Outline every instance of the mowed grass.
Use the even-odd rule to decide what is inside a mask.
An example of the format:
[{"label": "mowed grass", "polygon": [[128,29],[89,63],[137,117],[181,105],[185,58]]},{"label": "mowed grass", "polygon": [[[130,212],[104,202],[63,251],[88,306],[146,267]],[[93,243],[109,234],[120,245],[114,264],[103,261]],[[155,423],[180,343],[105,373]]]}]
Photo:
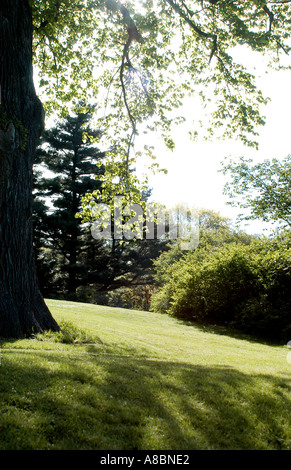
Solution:
[{"label": "mowed grass", "polygon": [[223,329],[198,327],[164,315],[77,303],[48,300],[48,304],[55,318],[60,322],[67,321],[86,332],[89,340],[70,344],[55,342],[52,338],[0,341],[0,401],[1,405],[0,426],[0,449],[123,450],[139,449],[144,450],[268,450],[291,449],[291,366],[288,362],[286,345],[271,346],[242,337],[231,336]]}]

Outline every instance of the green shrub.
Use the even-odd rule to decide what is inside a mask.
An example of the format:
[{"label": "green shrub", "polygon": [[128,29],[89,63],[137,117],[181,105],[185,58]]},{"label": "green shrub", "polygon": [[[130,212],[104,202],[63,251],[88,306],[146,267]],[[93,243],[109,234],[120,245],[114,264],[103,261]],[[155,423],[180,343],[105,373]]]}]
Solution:
[{"label": "green shrub", "polygon": [[245,298],[255,291],[256,283],[257,279],[252,266],[247,247],[234,244],[232,244],[210,252],[205,252],[202,260],[197,259],[192,255],[186,260],[180,261],[175,272],[175,276],[171,284],[172,289],[170,303],[170,313],[181,318],[199,320],[213,321],[217,323],[225,323],[230,321],[234,318],[235,312],[239,309]]},{"label": "green shrub", "polygon": [[250,333],[270,339],[288,340],[291,334],[291,250],[288,243],[283,242],[279,243],[277,238],[273,240],[257,243],[252,247],[253,254],[257,268],[260,289],[259,294],[256,298],[252,298],[247,301],[241,311],[239,316],[235,319],[234,325],[244,331]]},{"label": "green shrub", "polygon": [[269,340],[286,342],[290,339],[291,335],[290,304],[288,309],[281,310],[273,306],[268,300],[267,295],[263,295],[259,298],[254,298],[246,301],[245,305],[243,306],[236,319],[232,322],[232,326],[245,333],[250,334],[256,337],[263,338]]},{"label": "green shrub", "polygon": [[285,238],[281,236],[272,240],[264,239],[253,240],[252,244],[238,243],[229,243],[219,246],[208,245],[191,252],[182,255],[173,261],[168,253],[156,263],[157,275],[160,285],[159,289],[153,294],[151,306],[152,310],[170,314],[179,318],[194,321],[228,325],[253,335],[275,340],[286,340],[291,334],[291,239],[289,234]]}]

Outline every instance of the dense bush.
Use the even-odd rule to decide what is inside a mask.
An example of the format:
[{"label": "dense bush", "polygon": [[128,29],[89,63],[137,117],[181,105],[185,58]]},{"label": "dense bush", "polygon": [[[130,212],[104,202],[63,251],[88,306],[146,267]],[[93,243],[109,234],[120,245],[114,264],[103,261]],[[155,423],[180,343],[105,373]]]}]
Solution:
[{"label": "dense bush", "polygon": [[258,286],[256,297],[247,299],[243,307],[234,321],[234,325],[240,329],[268,339],[289,341],[291,337],[291,254],[290,237],[287,233],[285,239],[280,237],[272,241],[258,242],[253,244],[251,252],[257,268]]},{"label": "dense bush", "polygon": [[177,247],[162,255],[156,264],[158,288],[152,298],[151,306],[152,310],[171,314],[176,317],[188,320],[227,325],[251,334],[273,340],[289,340],[291,336],[291,258],[290,237],[288,233],[285,237],[279,237],[272,240],[264,239],[254,239],[246,243],[244,238],[234,241],[230,238],[224,243],[203,243],[193,252],[180,253]]},{"label": "dense bush", "polygon": [[164,283],[154,295],[152,301],[152,308],[161,311],[168,312],[178,317],[196,320],[209,320],[221,323],[232,320],[234,314],[249,295],[255,293],[257,280],[248,247],[235,244],[231,244],[209,251],[204,249],[197,252],[187,254],[171,267],[171,271],[164,275]]}]

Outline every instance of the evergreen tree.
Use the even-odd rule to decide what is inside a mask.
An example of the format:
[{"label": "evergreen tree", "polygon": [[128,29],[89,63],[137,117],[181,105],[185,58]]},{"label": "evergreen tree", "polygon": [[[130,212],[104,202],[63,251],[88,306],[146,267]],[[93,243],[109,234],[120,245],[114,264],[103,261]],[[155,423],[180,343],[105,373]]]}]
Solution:
[{"label": "evergreen tree", "polygon": [[[44,134],[37,152],[35,171],[34,214],[35,246],[40,287],[43,293],[49,294],[51,290],[70,294],[74,293],[80,282],[77,277],[82,276],[83,266],[78,262],[82,248],[82,239],[85,235],[85,230],[75,216],[80,208],[82,197],[86,192],[101,188],[101,181],[97,178],[103,171],[103,167],[97,166],[97,162],[105,156],[91,141],[90,137],[99,137],[101,132],[90,129],[93,108],[86,110],[76,110],[76,115],[70,115],[55,127],[47,130]],[[53,283],[52,278],[52,267],[54,268]],[[51,280],[48,284],[48,275]]]}]

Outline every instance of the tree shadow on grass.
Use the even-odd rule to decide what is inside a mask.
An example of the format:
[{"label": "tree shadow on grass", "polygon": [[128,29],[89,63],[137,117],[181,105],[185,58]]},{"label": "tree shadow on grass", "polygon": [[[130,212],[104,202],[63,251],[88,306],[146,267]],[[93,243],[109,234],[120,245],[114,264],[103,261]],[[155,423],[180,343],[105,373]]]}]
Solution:
[{"label": "tree shadow on grass", "polygon": [[90,346],[72,354],[68,348],[67,357],[54,351],[28,351],[6,352],[3,356],[0,371],[1,410],[0,421],[0,449],[69,449],[120,450],[143,449],[147,450],[266,449],[291,449],[291,424],[290,377],[262,375],[251,376],[229,367],[196,365],[137,357],[134,349],[131,355],[106,355]]},{"label": "tree shadow on grass", "polygon": [[275,347],[282,346],[283,341],[269,339],[254,335],[249,334],[232,327],[225,325],[218,325],[204,322],[184,320],[176,318],[177,322],[181,325],[185,325],[191,327],[193,327],[203,332],[218,335],[228,336],[228,337],[232,338],[246,341],[250,343],[257,343]]}]

